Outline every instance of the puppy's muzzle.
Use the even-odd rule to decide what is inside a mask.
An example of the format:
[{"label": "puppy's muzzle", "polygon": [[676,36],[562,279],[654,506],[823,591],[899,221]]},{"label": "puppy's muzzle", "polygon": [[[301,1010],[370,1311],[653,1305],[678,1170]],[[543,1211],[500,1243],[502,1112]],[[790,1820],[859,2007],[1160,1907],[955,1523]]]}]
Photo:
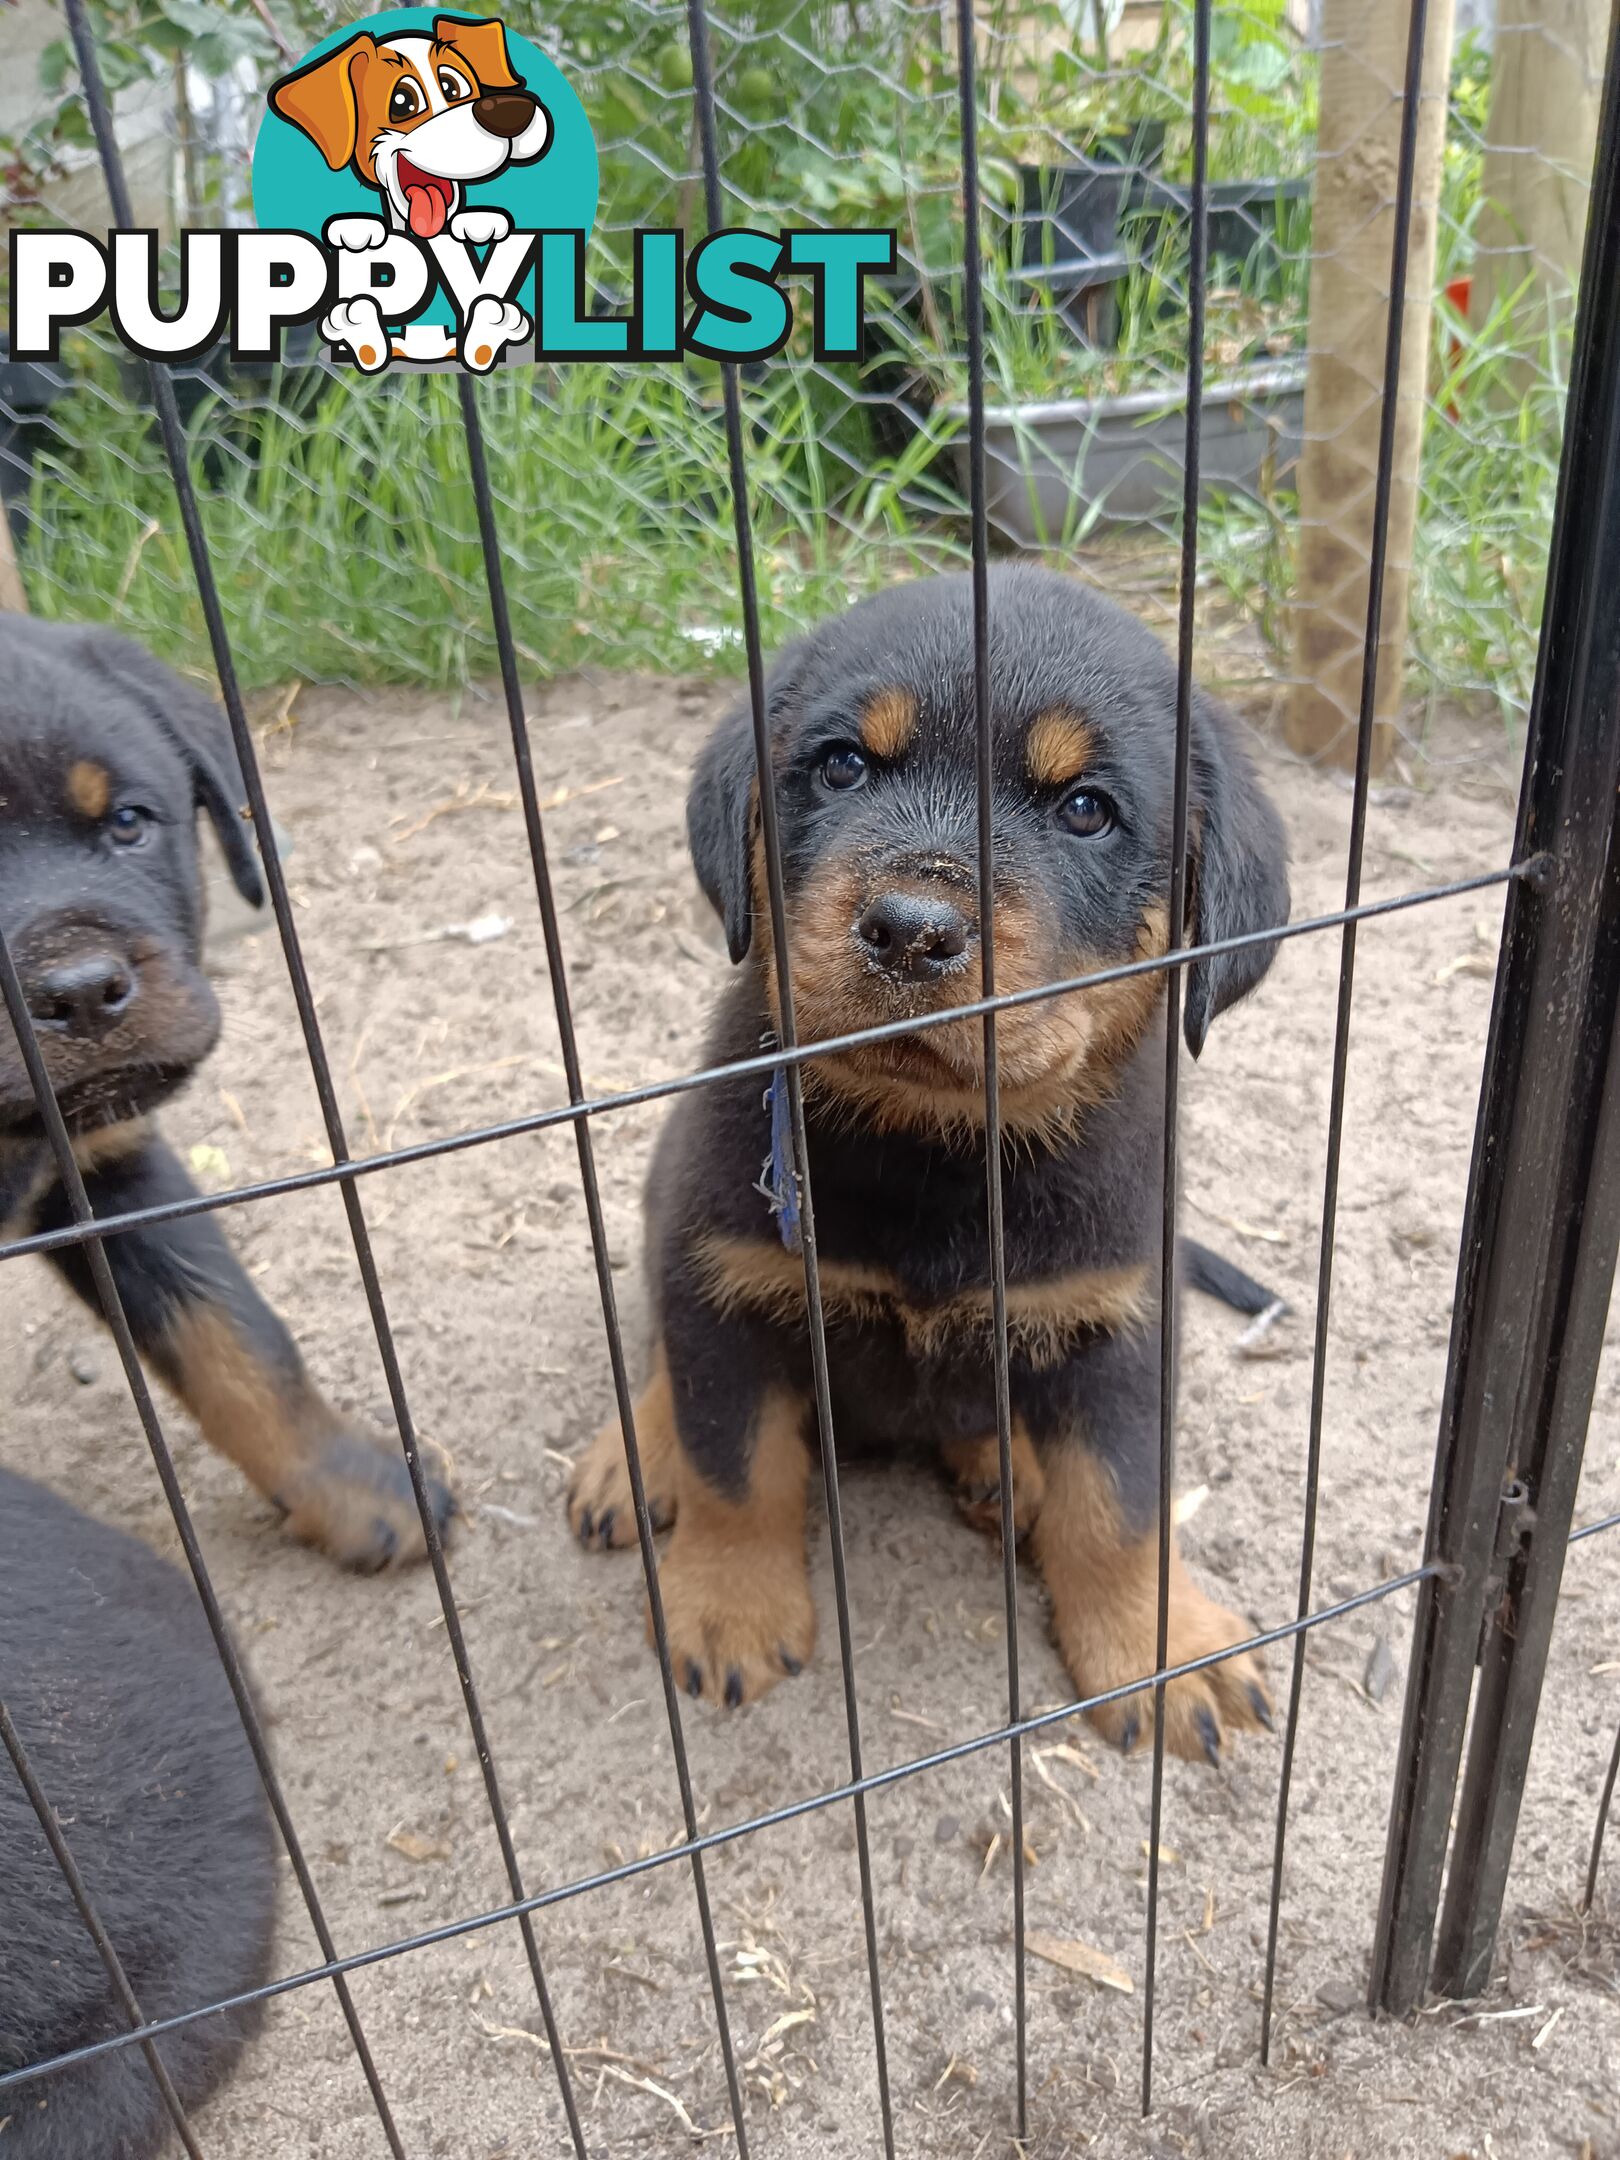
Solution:
[{"label": "puppy's muzzle", "polygon": [[880,895],[868,904],[856,923],[856,933],[869,965],[905,982],[922,984],[959,971],[977,934],[976,926],[948,891],[937,888],[920,892],[901,888]]},{"label": "puppy's muzzle", "polygon": [[534,116],[537,100],[527,92],[513,90],[481,94],[473,102],[473,115],[479,126],[491,135],[503,140],[512,141],[522,135]]},{"label": "puppy's muzzle", "polygon": [[137,973],[127,960],[108,947],[94,945],[51,960],[31,972],[24,985],[28,1008],[38,1030],[56,1038],[95,1043],[126,1019],[138,995]]}]

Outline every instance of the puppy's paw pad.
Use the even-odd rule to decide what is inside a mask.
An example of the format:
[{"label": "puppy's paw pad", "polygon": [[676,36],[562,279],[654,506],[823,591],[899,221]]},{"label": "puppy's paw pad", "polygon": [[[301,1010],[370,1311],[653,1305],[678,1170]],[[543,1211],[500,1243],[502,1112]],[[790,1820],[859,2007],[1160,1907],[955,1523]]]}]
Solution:
[{"label": "puppy's paw pad", "polygon": [[329,344],[347,349],[364,372],[377,372],[386,366],[391,356],[391,344],[383,324],[379,307],[374,299],[363,297],[339,303],[321,321],[321,333]]},{"label": "puppy's paw pad", "polygon": [[464,365],[478,373],[486,372],[494,366],[508,346],[522,342],[530,332],[529,317],[515,304],[486,296],[476,300],[469,313],[461,340],[461,357]]},{"label": "puppy's paw pad", "polygon": [[451,237],[468,245],[491,244],[507,236],[512,230],[512,221],[503,209],[491,208],[467,208],[452,216],[448,227]]},{"label": "puppy's paw pad", "polygon": [[758,1555],[682,1555],[678,1538],[659,1573],[673,1673],[687,1693],[734,1709],[756,1699],[783,1679],[800,1673],[814,1648],[816,1621],[802,1556],[770,1549]]}]

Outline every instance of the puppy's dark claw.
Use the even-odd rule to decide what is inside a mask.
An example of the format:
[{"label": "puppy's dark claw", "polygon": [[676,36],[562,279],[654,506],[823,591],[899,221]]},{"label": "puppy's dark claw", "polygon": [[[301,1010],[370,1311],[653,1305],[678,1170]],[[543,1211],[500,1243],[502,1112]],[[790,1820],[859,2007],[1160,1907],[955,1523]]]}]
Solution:
[{"label": "puppy's dark claw", "polygon": [[605,1550],[611,1546],[611,1534],[616,1512],[614,1507],[608,1506],[595,1526],[595,1541]]},{"label": "puppy's dark claw", "polygon": [[1122,1754],[1129,1755],[1136,1743],[1140,1732],[1140,1721],[1136,1714],[1132,1712],[1125,1720],[1120,1731],[1119,1744]]},{"label": "puppy's dark claw", "polygon": [[595,1530],[595,1522],[592,1509],[586,1508],[582,1510],[577,1535],[582,1546],[589,1547],[594,1540]]},{"label": "puppy's dark claw", "polygon": [[701,1669],[695,1661],[687,1660],[685,1685],[687,1693],[694,1698],[701,1697],[703,1690],[703,1681]]},{"label": "puppy's dark claw", "polygon": [[1206,1758],[1212,1766],[1218,1769],[1221,1765],[1220,1734],[1214,1714],[1207,1708],[1200,1708],[1197,1713],[1196,1722]]},{"label": "puppy's dark claw", "polygon": [[735,1708],[741,1705],[743,1698],[743,1680],[739,1669],[732,1668],[728,1670],[724,1688],[724,1700],[728,1708]]},{"label": "puppy's dark claw", "polygon": [[1256,1685],[1251,1685],[1249,1692],[1250,1703],[1256,1717],[1263,1728],[1268,1732],[1273,1732],[1275,1728],[1271,1707],[1263,1689]]},{"label": "puppy's dark claw", "polygon": [[658,1501],[654,1501],[649,1504],[649,1522],[654,1533],[662,1533],[670,1528],[674,1519],[667,1505]]},{"label": "puppy's dark claw", "polygon": [[785,1648],[779,1646],[778,1653],[779,1661],[786,1674],[791,1677],[799,1675],[803,1669],[802,1661],[793,1655]]}]

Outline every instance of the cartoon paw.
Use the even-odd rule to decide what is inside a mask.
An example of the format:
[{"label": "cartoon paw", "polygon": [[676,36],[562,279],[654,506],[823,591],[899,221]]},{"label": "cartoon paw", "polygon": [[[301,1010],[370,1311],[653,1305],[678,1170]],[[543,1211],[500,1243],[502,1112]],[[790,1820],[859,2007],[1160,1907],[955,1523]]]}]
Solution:
[{"label": "cartoon paw", "polygon": [[527,338],[531,326],[525,312],[513,303],[485,296],[475,302],[468,316],[461,342],[462,364],[477,372],[484,373],[494,366],[505,347]]},{"label": "cartoon paw", "polygon": [[350,350],[361,369],[368,373],[379,371],[389,363],[391,348],[377,301],[368,295],[339,303],[321,320],[321,333],[330,345],[345,347]]},{"label": "cartoon paw", "polygon": [[466,208],[450,218],[448,228],[451,238],[472,245],[491,244],[507,236],[512,231],[512,221],[504,209],[492,208]]},{"label": "cartoon paw", "polygon": [[324,228],[324,236],[328,244],[345,252],[362,253],[381,247],[387,238],[387,227],[383,220],[365,215],[341,215],[328,220]]}]

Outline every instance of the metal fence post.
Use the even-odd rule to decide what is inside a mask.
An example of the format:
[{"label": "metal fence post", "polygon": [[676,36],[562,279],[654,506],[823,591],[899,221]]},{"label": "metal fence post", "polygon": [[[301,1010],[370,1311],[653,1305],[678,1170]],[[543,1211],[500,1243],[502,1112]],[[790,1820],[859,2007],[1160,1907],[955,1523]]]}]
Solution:
[{"label": "metal fence post", "polygon": [[1434,1981],[1452,1994],[1474,1987],[1488,1969],[1528,1758],[1620,1233],[1620,1106],[1607,1104],[1620,1006],[1620,608],[1620,136],[1619,45],[1610,45],[1536,686],[1530,719],[1515,858],[1540,857],[1542,874],[1510,888],[1483,1079],[1433,1480],[1427,1552],[1441,1567],[1420,1594],[1373,1962],[1372,2005],[1397,2013],[1414,2008],[1426,1990],[1465,1728],[1484,1631],[1481,1685]]}]

